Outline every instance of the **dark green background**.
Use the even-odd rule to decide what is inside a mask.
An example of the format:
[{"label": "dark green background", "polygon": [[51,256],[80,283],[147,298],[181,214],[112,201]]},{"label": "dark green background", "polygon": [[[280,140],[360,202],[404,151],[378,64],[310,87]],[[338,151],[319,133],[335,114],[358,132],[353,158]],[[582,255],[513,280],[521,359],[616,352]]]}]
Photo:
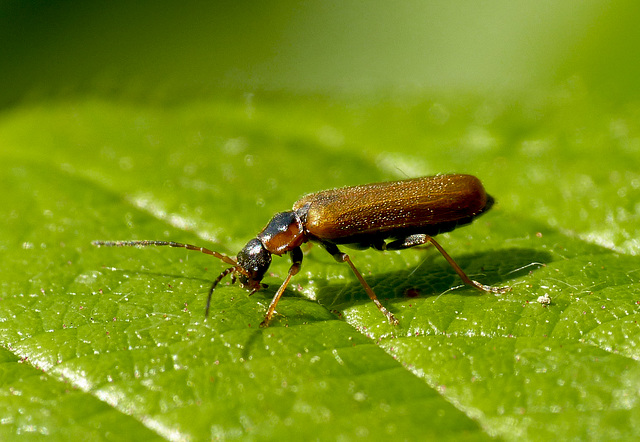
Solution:
[{"label": "dark green background", "polygon": [[[279,2],[88,2],[4,1],[0,6],[0,412],[0,439],[105,440],[315,439],[336,440],[635,439],[639,431],[640,349],[640,139],[638,7],[635,2],[537,2],[525,5],[511,2]],[[208,256],[175,249],[95,249],[93,239],[170,239],[199,244],[233,255],[278,211],[286,210],[304,193],[338,186],[448,172],[478,175],[498,204],[473,224],[438,238],[469,275],[485,283],[512,286],[512,291],[496,298],[460,286],[455,272],[432,250],[394,252],[352,251],[351,258],[401,324],[390,327],[346,267],[315,246],[306,254],[303,268],[286,291],[270,329],[257,328],[271,297],[288,270],[287,260],[276,258],[265,280],[271,287],[250,297],[239,287],[222,284],[213,297],[210,319],[202,320],[208,286],[225,266]],[[547,307],[536,300],[544,294],[553,300]]]},{"label": "dark green background", "polygon": [[0,97],[2,105],[49,94],[112,93],[127,97],[177,99],[227,91],[243,92],[259,90],[319,93],[408,92],[479,91],[484,94],[516,94],[560,84],[575,76],[587,85],[589,91],[623,99],[637,95],[640,70],[637,19],[640,7],[633,1],[614,2],[596,1],[585,3],[543,1],[516,5],[509,1],[485,2],[432,2],[410,1],[390,5],[386,2],[273,2],[61,1],[4,1],[0,6],[0,82],[4,85]]}]

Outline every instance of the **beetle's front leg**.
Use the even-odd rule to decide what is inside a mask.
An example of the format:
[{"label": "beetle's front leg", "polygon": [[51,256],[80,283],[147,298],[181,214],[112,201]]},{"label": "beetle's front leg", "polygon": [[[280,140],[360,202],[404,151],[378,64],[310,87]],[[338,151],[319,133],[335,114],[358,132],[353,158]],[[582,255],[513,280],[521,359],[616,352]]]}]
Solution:
[{"label": "beetle's front leg", "polygon": [[289,270],[287,277],[274,296],[269,306],[264,319],[260,325],[262,327],[267,327],[275,311],[276,306],[284,291],[288,285],[292,277],[299,272],[303,258],[303,253],[299,247],[293,249],[289,252],[292,262],[292,264]]}]

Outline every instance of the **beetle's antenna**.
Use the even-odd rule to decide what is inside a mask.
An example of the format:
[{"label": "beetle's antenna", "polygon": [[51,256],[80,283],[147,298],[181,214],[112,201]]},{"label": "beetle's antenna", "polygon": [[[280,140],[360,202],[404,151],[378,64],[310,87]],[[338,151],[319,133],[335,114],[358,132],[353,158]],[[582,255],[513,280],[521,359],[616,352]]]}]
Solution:
[{"label": "beetle's antenna", "polygon": [[205,312],[205,319],[209,316],[210,304],[212,297],[213,292],[215,288],[221,280],[229,274],[237,270],[237,266],[231,267],[224,270],[216,279],[213,283],[208,293]]},{"label": "beetle's antenna", "polygon": [[105,241],[97,240],[92,242],[92,245],[99,247],[127,247],[168,246],[170,247],[183,248],[196,251],[213,256],[232,266],[223,271],[215,280],[209,290],[206,306],[205,314],[205,318],[208,317],[212,295],[214,290],[220,281],[226,276],[234,272],[239,272],[249,277],[248,272],[243,268],[237,264],[236,260],[226,255],[201,247],[189,244],[185,244],[171,241],[147,240],[113,241]]},{"label": "beetle's antenna", "polygon": [[232,258],[226,255],[210,250],[206,248],[188,244],[179,243],[171,241],[143,240],[121,241],[103,241],[98,240],[92,241],[92,245],[99,247],[105,246],[106,247],[123,247],[128,246],[135,247],[158,246],[167,246],[179,248],[184,248],[190,250],[198,251],[205,254],[211,255],[219,259],[228,264],[235,266],[238,271],[245,273],[242,268],[238,266],[237,262]]}]

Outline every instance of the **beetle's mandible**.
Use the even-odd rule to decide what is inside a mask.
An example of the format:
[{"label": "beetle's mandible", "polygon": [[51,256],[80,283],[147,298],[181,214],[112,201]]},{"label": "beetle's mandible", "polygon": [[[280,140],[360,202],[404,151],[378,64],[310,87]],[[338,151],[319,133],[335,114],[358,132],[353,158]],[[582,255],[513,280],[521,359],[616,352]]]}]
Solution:
[{"label": "beetle's mandible", "polygon": [[294,204],[291,211],[277,213],[260,233],[248,242],[235,258],[198,246],[166,241],[93,241],[94,246],[167,246],[185,248],[211,255],[231,265],[216,278],[208,293],[205,316],[208,316],[213,290],[225,276],[230,275],[252,294],[264,286],[261,282],[271,263],[272,255],[289,254],[292,264],[284,281],[273,297],[261,326],[267,326],[272,318],[277,304],[292,277],[299,272],[303,258],[300,246],[309,241],[319,243],[339,262],[346,262],[369,296],[392,325],[399,323],[394,315],[380,303],[375,293],[354,265],[348,255],[340,250],[338,246],[345,245],[360,249],[399,250],[430,243],[438,250],[458,274],[464,283],[486,292],[501,293],[508,291],[509,287],[491,287],[471,280],[432,236],[451,231],[457,227],[470,223],[474,218],[490,209],[494,201],[485,191],[479,179],[470,175],[453,174],[424,177],[399,181],[378,183],[333,189],[306,195]]}]

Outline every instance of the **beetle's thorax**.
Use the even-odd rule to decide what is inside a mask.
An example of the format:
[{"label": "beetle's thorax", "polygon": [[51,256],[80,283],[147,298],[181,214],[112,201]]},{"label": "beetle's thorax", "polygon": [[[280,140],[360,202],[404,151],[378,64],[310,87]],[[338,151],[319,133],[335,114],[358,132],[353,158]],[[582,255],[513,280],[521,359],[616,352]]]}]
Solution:
[{"label": "beetle's thorax", "polygon": [[287,212],[281,212],[276,214],[262,231],[258,234],[257,238],[262,244],[264,248],[272,254],[281,255],[299,247],[308,240],[305,234],[303,222],[298,214],[292,210]]}]

